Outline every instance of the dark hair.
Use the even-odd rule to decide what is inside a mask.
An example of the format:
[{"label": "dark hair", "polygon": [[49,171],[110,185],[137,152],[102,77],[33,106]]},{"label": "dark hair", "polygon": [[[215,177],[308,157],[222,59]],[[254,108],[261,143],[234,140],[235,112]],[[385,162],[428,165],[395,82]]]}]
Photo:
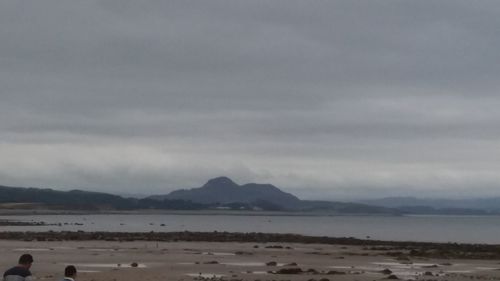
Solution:
[{"label": "dark hair", "polygon": [[65,277],[68,277],[75,276],[77,272],[76,267],[72,265],[68,265],[67,267],[66,265],[65,272]]},{"label": "dark hair", "polygon": [[25,265],[33,263],[33,259],[32,255],[28,254],[23,254],[19,259],[19,264]]}]

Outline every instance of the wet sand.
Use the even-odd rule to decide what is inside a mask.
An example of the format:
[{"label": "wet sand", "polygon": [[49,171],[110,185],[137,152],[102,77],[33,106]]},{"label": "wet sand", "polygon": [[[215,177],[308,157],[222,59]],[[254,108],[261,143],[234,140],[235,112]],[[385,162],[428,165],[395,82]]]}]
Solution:
[{"label": "wet sand", "polygon": [[140,280],[161,281],[170,280],[197,280],[210,279],[262,281],[309,280],[383,280],[392,275],[402,280],[500,280],[500,260],[488,259],[467,259],[395,256],[388,246],[378,248],[359,245],[336,245],[291,243],[217,242],[171,242],[137,241],[124,242],[114,241],[30,241],[0,240],[0,265],[4,270],[13,265],[22,253],[31,253],[35,260],[32,271],[38,280],[59,280],[66,264],[75,264],[80,272],[77,280],[87,281]]}]

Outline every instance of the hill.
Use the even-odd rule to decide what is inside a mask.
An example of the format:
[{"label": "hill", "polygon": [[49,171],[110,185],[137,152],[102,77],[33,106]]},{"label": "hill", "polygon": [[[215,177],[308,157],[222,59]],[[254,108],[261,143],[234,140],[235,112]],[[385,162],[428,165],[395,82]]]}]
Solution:
[{"label": "hill", "polygon": [[[0,203],[2,208],[19,208],[19,206],[33,206],[33,208],[63,209],[74,210],[121,210],[144,209],[202,209],[207,206],[181,200],[154,200],[146,199],[124,198],[120,196],[106,193],[94,192],[78,190],[65,191],[61,191],[50,189],[14,187],[0,186]],[[11,203],[26,203],[20,205]]]},{"label": "hill", "polygon": [[252,183],[241,185],[235,183],[227,177],[220,177],[209,180],[203,187],[189,189],[177,190],[165,195],[157,195],[142,199],[124,197],[106,193],[77,190],[61,191],[50,189],[0,186],[0,208],[7,209],[15,209],[26,208],[31,209],[98,210],[126,210],[149,209],[178,210],[204,210],[215,209],[248,210],[284,211],[301,212],[311,212],[333,214],[397,214],[401,212],[397,209],[353,203],[301,200],[292,194],[284,192],[271,184],[260,184]]},{"label": "hill", "polygon": [[191,201],[197,203],[233,208],[237,207],[251,209],[256,209],[293,211],[340,213],[344,214],[348,213],[369,214],[375,213],[382,214],[397,214],[400,212],[394,209],[363,204],[325,201],[319,201],[301,200],[292,194],[284,192],[275,186],[270,184],[260,184],[252,183],[239,185],[227,177],[219,177],[210,180],[202,186],[197,188],[177,190],[165,195],[156,195],[148,197],[148,199],[161,200],[167,199],[171,200],[175,199]]},{"label": "hill", "polygon": [[259,201],[264,201],[284,207],[288,207],[300,203],[300,199],[291,194],[282,191],[273,185],[267,184],[258,184],[252,183],[239,186],[230,179],[226,177],[219,177],[210,180],[201,187],[197,188],[176,190],[166,195],[159,195],[148,197],[151,199],[178,199],[191,201],[204,204],[253,203]]}]

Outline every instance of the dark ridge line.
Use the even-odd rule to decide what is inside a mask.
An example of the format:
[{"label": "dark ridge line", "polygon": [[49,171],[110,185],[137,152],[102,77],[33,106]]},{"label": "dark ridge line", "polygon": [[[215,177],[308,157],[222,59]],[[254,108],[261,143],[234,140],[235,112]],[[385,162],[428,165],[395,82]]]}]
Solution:
[{"label": "dark ridge line", "polygon": [[166,241],[207,242],[254,242],[258,243],[279,242],[292,243],[315,244],[348,245],[373,246],[381,246],[379,245],[402,247],[428,247],[434,249],[444,247],[458,249],[490,252],[494,249],[500,253],[500,244],[436,242],[397,241],[377,240],[361,239],[350,237],[305,236],[307,235],[252,232],[247,233],[218,231],[208,232],[193,232],[189,231],[173,232],[114,232],[98,231],[94,232],[76,231],[54,231],[38,232],[32,231],[20,232],[4,231],[0,233],[0,240],[49,241],[61,241],[65,240],[76,241],[96,240],[117,241]]}]

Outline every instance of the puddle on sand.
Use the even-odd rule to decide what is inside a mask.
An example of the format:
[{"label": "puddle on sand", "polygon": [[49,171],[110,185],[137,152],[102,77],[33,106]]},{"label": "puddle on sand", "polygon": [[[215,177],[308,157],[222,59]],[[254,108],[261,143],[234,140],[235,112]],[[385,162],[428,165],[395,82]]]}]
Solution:
[{"label": "puddle on sand", "polygon": [[[81,267],[100,268],[135,268],[130,264],[132,263],[82,263],[78,264],[73,264],[77,267]],[[137,264],[136,268],[145,268],[148,267],[144,264]]]},{"label": "puddle on sand", "polygon": [[269,274],[268,272],[264,271],[244,271],[240,273],[247,274],[255,274],[260,275]]},{"label": "puddle on sand", "polygon": [[[375,265],[380,266],[384,266],[388,268],[394,272],[394,274],[398,276],[401,275],[405,277],[417,276],[422,275],[426,271],[432,271],[431,268],[438,268],[442,266],[435,266],[438,264],[428,263],[421,263],[403,264],[395,262],[374,262]],[[459,269],[451,270],[446,270],[438,272],[433,272],[434,276],[440,276],[447,273],[472,273],[478,271],[482,271],[499,270],[499,267],[479,266],[474,266],[467,264],[455,264],[447,266],[452,266]]]},{"label": "puddle on sand", "polygon": [[14,251],[50,251],[50,249],[48,248],[18,248],[14,249]]},{"label": "puddle on sand", "polygon": [[487,271],[492,270],[499,270],[499,268],[497,267],[475,267],[475,269],[479,270],[483,270]]},{"label": "puddle on sand", "polygon": [[384,266],[389,267],[403,269],[427,269],[431,268],[438,267],[436,264],[432,263],[411,263],[405,264],[407,263],[389,262],[373,262],[372,264],[380,266]]},{"label": "puddle on sand", "polygon": [[[229,266],[233,266],[250,267],[258,267],[262,266],[263,267],[267,266],[266,263],[262,262],[222,262],[218,264]],[[175,264],[179,265],[195,265],[198,263],[190,262],[180,262]],[[282,263],[277,263],[277,267],[283,266],[286,264]]]},{"label": "puddle on sand", "polygon": [[314,251],[314,249],[312,248],[298,247],[296,248],[294,248],[294,250],[299,251]]},{"label": "puddle on sand", "polygon": [[[392,274],[395,275],[401,279],[410,280],[416,280],[419,276],[423,276],[425,271],[415,271],[397,270],[393,270]],[[446,274],[442,273],[433,273],[434,278],[435,277],[439,276],[443,276]]]},{"label": "puddle on sand", "polygon": [[222,264],[230,266],[246,266],[251,267],[266,266],[266,264],[262,262],[223,262],[225,263],[220,263]]},{"label": "puddle on sand", "polygon": [[400,278],[410,280],[416,280],[419,276],[423,276],[425,272],[430,271],[435,277],[442,276],[446,276],[447,273],[472,273],[472,270],[463,270],[443,271],[441,270],[438,272],[430,270],[432,268],[437,268],[435,263],[420,263],[404,264],[396,262],[373,262],[374,265],[378,266],[375,271],[373,270],[374,268],[363,267],[359,267],[360,269],[363,268],[368,269],[373,272],[378,272],[383,268],[387,268],[391,270],[393,274]]},{"label": "puddle on sand", "polygon": [[379,267],[367,266],[355,266],[357,267],[353,267],[356,269],[366,271],[372,271],[377,272],[382,270],[384,268]]},{"label": "puddle on sand", "polygon": [[407,271],[393,271],[392,275],[393,274],[401,278],[402,277],[406,278],[407,279],[414,277],[416,277],[423,274],[421,273],[423,272]]},{"label": "puddle on sand", "polygon": [[437,264],[433,263],[413,263],[410,265],[413,265],[419,267],[427,267],[438,266]]},{"label": "puddle on sand", "polygon": [[[393,262],[374,262],[371,264],[377,265],[383,267],[388,267],[391,269],[411,269],[416,268],[411,264],[404,264]],[[421,267],[416,267],[419,268]]]},{"label": "puddle on sand", "polygon": [[447,271],[443,271],[446,273],[471,273],[474,271],[470,270],[451,270]]},{"label": "puddle on sand", "polygon": [[[224,262],[220,264],[231,266],[237,266],[248,267],[252,267],[267,266],[266,263],[262,262]],[[277,263],[276,267],[280,267],[286,265],[283,263]]]},{"label": "puddle on sand", "polygon": [[223,277],[227,276],[223,274],[205,273],[188,273],[185,275],[192,277],[212,278],[217,278]]},{"label": "puddle on sand", "polygon": [[205,255],[222,256],[233,256],[237,255],[235,253],[223,252],[203,252],[200,254]]},{"label": "puddle on sand", "polygon": [[77,249],[73,247],[61,246],[52,247],[55,249],[62,250],[73,250]]},{"label": "puddle on sand", "polygon": [[363,274],[369,276],[375,276],[373,277],[378,276],[376,277],[380,276],[380,273],[379,272],[367,271],[362,271],[360,272],[359,273],[359,274]]}]

